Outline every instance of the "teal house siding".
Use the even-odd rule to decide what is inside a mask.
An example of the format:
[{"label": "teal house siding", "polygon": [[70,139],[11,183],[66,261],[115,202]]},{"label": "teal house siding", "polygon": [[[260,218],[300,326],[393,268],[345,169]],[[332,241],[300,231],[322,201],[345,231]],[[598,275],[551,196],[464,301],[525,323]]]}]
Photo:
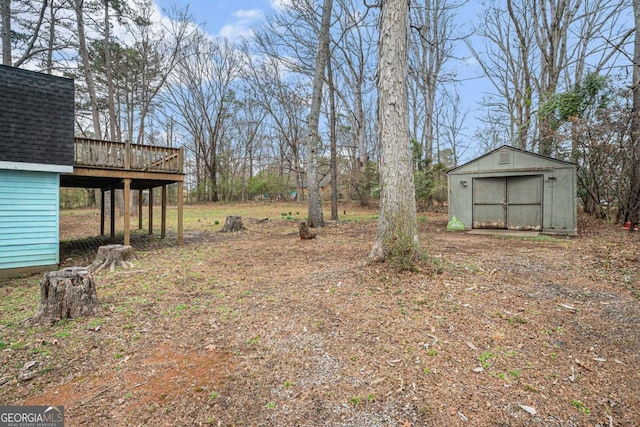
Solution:
[{"label": "teal house siding", "polygon": [[44,172],[0,170],[0,270],[39,266],[56,267],[59,262],[59,173]]},{"label": "teal house siding", "polygon": [[54,270],[59,267],[59,197],[60,177],[62,173],[73,173],[74,161],[74,84],[73,80],[12,67],[0,65],[0,93],[2,97],[0,104],[0,278],[23,274]]}]

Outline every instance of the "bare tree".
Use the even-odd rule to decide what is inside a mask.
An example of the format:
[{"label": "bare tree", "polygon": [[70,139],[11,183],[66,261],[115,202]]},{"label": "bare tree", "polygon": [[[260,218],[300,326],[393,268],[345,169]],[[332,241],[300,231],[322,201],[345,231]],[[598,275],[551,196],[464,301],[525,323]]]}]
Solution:
[{"label": "bare tree", "polygon": [[422,105],[421,109],[414,107],[413,122],[413,136],[423,145],[424,159],[424,165],[428,168],[432,162],[435,136],[433,119],[435,115],[435,102],[438,89],[442,84],[444,80],[453,78],[446,75],[445,65],[453,59],[454,40],[457,39],[455,18],[457,9],[462,6],[464,2],[445,0],[412,0],[411,25],[413,29],[410,46],[410,81],[416,85],[412,103]]},{"label": "bare tree", "polygon": [[369,175],[371,151],[369,145],[374,138],[367,138],[367,122],[369,121],[366,106],[375,103],[370,98],[374,92],[375,88],[369,76],[375,72],[373,63],[370,59],[376,46],[375,39],[375,14],[368,9],[364,11],[358,9],[352,0],[340,0],[337,21],[333,26],[338,28],[336,32],[338,38],[335,42],[332,55],[335,59],[335,84],[336,94],[344,106],[343,111],[347,115],[348,125],[351,140],[346,141],[346,148],[355,153],[353,160],[351,185],[357,194],[362,205],[367,206],[370,201],[371,184]]},{"label": "bare tree", "polygon": [[[494,2],[487,4],[481,23],[475,28],[475,32],[484,40],[484,51],[468,42],[472,54],[482,68],[495,90],[495,96],[489,96],[483,102],[485,107],[492,111],[491,115],[495,119],[486,126],[506,133],[508,142],[516,144],[519,148],[526,149],[529,138],[529,131],[532,120],[532,108],[533,86],[531,69],[533,52],[533,35],[532,22],[528,17],[530,13],[528,6],[525,2],[514,4],[512,0],[507,0],[508,10]],[[500,119],[504,116],[508,117],[507,121]]]},{"label": "bare tree", "polygon": [[635,229],[635,225],[640,222],[640,0],[633,0],[633,6],[635,29],[634,51],[633,55],[632,90],[632,104],[630,132],[630,156],[633,161],[631,165],[632,169],[630,183],[631,181],[628,208],[631,232]]},{"label": "bare tree", "polygon": [[11,0],[0,0],[0,12],[2,24],[2,29],[1,33],[2,39],[2,49],[3,65],[12,65],[12,56],[11,33]]},{"label": "bare tree", "polygon": [[[43,2],[21,1],[19,8],[14,8],[12,4],[12,0],[0,0],[0,11],[2,26],[1,37],[2,35],[2,48],[3,64],[18,67],[22,66],[26,62],[34,56],[42,52],[36,45],[41,35],[41,30],[48,4],[48,0],[41,0]],[[12,38],[17,32],[12,23],[13,15],[20,17],[19,28],[20,34],[15,38],[23,40],[16,60],[12,59],[15,55]],[[28,20],[21,17],[24,15],[33,15],[34,20]]]},{"label": "bare tree", "polygon": [[[535,27],[535,38],[538,50],[541,56],[540,61],[540,69],[536,81],[541,104],[550,99],[556,92],[561,75],[568,65],[568,38],[570,34],[570,29],[580,9],[581,0],[532,0],[532,14]],[[545,155],[551,155],[553,150],[553,135],[555,130],[547,118],[543,117],[539,119],[539,153]]]},{"label": "bare tree", "polygon": [[[561,142],[556,137],[556,129],[548,117],[537,113],[560,91],[568,91],[580,84],[588,67],[597,73],[613,64],[629,34],[621,20],[628,3],[622,0],[613,2],[605,0],[508,0],[504,3],[493,1],[485,6],[482,25],[476,27],[477,34],[485,41],[484,53],[477,46],[470,46],[473,54],[494,86],[495,94],[486,99],[485,106],[501,116],[510,118],[506,130],[512,143],[524,149],[537,149],[541,154],[550,155],[561,151]],[[496,130],[500,123],[500,119],[495,119],[488,127]]]},{"label": "bare tree", "polygon": [[380,23],[377,85],[378,89],[378,138],[381,145],[381,152],[379,161],[381,180],[381,201],[377,237],[368,259],[374,261],[387,260],[403,268],[410,268],[416,260],[419,250],[416,217],[415,191],[409,129],[407,80],[408,72],[409,0],[384,0],[382,4]]},{"label": "bare tree", "polygon": [[234,45],[226,39],[211,40],[203,34],[199,37],[194,37],[186,47],[186,57],[175,66],[174,80],[167,87],[166,93],[163,99],[168,113],[193,139],[192,151],[197,163],[204,173],[200,182],[207,201],[218,201],[218,191],[217,184],[219,160],[218,153],[230,115],[234,106],[236,85],[243,65]]},{"label": "bare tree", "polygon": [[95,80],[93,73],[93,68],[89,56],[89,50],[87,44],[84,17],[84,0],[67,0],[75,13],[76,20],[76,24],[79,52],[81,58],[84,77],[86,82],[93,122],[92,122],[95,138],[102,139],[102,133],[99,108],[98,103],[98,98]]},{"label": "bare tree", "polygon": [[331,15],[333,0],[324,0],[323,7],[321,24],[319,33],[318,50],[316,61],[312,92],[307,145],[307,181],[309,204],[307,223],[309,227],[322,227],[324,224],[322,213],[322,206],[320,194],[318,162],[321,151],[321,139],[318,132],[320,115],[322,102],[322,93],[326,66],[330,52],[329,48]]}]

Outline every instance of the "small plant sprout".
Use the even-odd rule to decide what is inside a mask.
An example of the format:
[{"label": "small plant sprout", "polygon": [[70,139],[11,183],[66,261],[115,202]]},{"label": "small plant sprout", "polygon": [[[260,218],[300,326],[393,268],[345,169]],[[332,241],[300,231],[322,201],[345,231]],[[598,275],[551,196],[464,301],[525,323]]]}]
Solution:
[{"label": "small plant sprout", "polygon": [[213,391],[209,393],[209,400],[211,400],[215,399],[219,397],[219,392],[215,391]]},{"label": "small plant sprout", "polygon": [[266,408],[268,409],[272,409],[271,410],[275,409],[276,405],[274,402],[269,402],[266,404]]},{"label": "small plant sprout", "polygon": [[357,406],[361,404],[363,400],[362,397],[356,396],[355,396],[350,399],[350,404],[354,406]]},{"label": "small plant sprout", "polygon": [[489,361],[496,356],[494,354],[488,351],[485,351],[480,355],[478,359],[481,364],[483,368],[488,368],[490,365]]},{"label": "small plant sprout", "polygon": [[367,399],[369,403],[372,403],[375,399],[374,395],[372,394],[374,393],[370,393],[367,395]]},{"label": "small plant sprout", "polygon": [[571,405],[577,408],[579,412],[583,413],[583,414],[587,415],[591,413],[590,409],[589,409],[579,400],[572,400],[571,403]]}]

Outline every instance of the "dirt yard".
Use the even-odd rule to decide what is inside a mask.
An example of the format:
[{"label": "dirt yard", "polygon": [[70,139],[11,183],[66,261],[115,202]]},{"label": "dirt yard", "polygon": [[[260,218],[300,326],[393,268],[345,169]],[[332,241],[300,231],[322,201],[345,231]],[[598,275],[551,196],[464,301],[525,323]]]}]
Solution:
[{"label": "dirt yard", "polygon": [[[206,211],[215,207],[201,209],[185,227],[186,244],[180,248],[154,238],[137,238],[135,267],[95,275],[102,311],[98,317],[62,321],[53,326],[27,326],[24,321],[36,312],[41,275],[0,281],[0,404],[65,405],[66,426],[640,426],[640,237],[613,226],[581,216],[579,236],[523,238],[447,232],[445,213],[424,213],[418,222],[425,261],[414,272],[397,272],[387,264],[366,265],[364,261],[373,243],[376,228],[375,211],[353,213],[349,207],[341,222],[319,229],[317,239],[302,241],[297,235],[298,222],[276,214],[261,223],[242,213],[247,232],[220,234]],[[61,239],[95,235],[97,220],[93,210],[62,216]],[[65,265],[88,263],[96,239],[62,244]]]}]

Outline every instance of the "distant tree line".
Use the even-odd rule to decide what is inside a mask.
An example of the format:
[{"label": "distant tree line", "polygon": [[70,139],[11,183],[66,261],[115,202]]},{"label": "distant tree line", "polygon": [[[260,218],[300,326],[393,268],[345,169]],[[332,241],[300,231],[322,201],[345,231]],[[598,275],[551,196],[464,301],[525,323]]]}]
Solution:
[{"label": "distant tree line", "polygon": [[[228,39],[207,35],[188,10],[171,9],[161,14],[152,0],[0,0],[2,64],[73,76],[76,82],[76,129],[77,135],[145,144],[186,147],[187,188],[193,201],[248,200],[266,195],[299,198],[327,182],[335,193],[323,197],[357,200],[366,205],[380,193],[376,72],[380,10],[359,0],[295,0],[270,14],[248,39]],[[410,0],[408,41],[407,88],[409,139],[418,208],[446,201],[446,171],[473,156],[505,144],[578,163],[579,169],[579,196],[586,210],[600,217],[623,222],[640,209],[640,148],[638,144],[638,0],[513,0],[484,2],[470,27],[459,14],[469,4],[462,0]],[[482,71],[477,74],[490,82],[491,89],[473,114],[464,104],[459,69],[471,65]],[[324,11],[330,10],[328,38],[320,44]],[[318,69],[323,83],[318,104],[313,103]],[[309,137],[314,119],[311,108],[318,106],[317,137]],[[468,128],[471,114],[480,122],[476,130]],[[317,61],[325,45],[327,52],[320,69]]]}]

